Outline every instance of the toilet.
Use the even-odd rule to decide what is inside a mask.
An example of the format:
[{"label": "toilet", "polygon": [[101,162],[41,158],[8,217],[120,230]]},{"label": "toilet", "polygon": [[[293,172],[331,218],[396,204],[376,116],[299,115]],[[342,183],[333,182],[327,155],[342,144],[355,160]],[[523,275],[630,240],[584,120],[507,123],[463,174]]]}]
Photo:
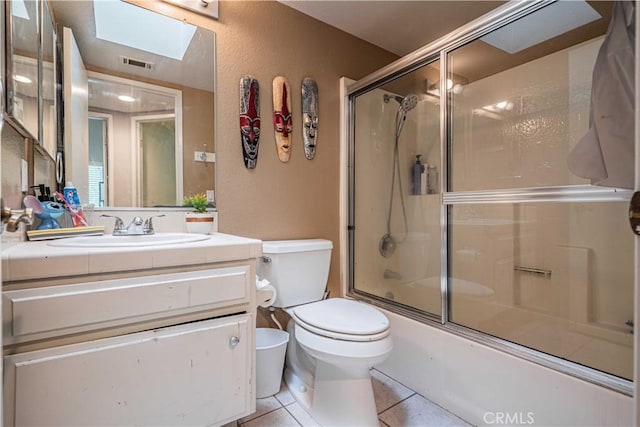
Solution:
[{"label": "toilet", "polygon": [[271,282],[278,293],[273,306],[285,309],[291,317],[287,327],[290,337],[286,355],[285,382],[297,402],[306,409],[317,422],[324,426],[335,426],[378,425],[378,421],[369,369],[384,360],[389,354],[392,348],[388,319],[382,312],[368,305],[352,300],[341,298],[323,299],[328,278],[332,247],[331,241],[319,239],[300,240],[263,241],[263,256],[258,263],[258,276]]}]

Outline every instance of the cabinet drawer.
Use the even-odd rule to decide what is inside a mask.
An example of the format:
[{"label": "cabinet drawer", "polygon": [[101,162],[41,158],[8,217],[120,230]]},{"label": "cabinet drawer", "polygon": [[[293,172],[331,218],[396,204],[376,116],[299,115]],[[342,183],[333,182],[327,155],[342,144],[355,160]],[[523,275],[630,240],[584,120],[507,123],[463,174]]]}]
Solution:
[{"label": "cabinet drawer", "polygon": [[249,302],[250,266],[233,267],[93,282],[3,292],[5,335],[17,337],[38,333],[37,338],[54,336],[64,332],[77,332],[132,322],[139,318],[147,320],[223,306]]},{"label": "cabinet drawer", "polygon": [[253,369],[253,323],[250,315],[239,315],[203,321],[111,338],[23,353],[4,357],[4,396],[5,426],[52,425],[71,426],[108,425],[112,426],[153,425],[206,425],[219,424],[236,419],[253,411],[254,397],[251,380]]}]

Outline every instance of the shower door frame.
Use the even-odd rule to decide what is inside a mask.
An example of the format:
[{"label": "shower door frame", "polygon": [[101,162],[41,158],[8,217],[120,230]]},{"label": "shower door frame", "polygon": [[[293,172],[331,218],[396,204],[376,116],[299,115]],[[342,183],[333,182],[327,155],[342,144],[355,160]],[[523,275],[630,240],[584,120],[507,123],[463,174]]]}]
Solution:
[{"label": "shower door frame", "polygon": [[[347,295],[507,353],[629,396],[634,395],[634,382],[585,366],[495,337],[449,321],[448,277],[449,273],[448,244],[448,218],[451,207],[458,204],[489,204],[545,202],[629,202],[634,191],[581,185],[544,187],[460,192],[448,191],[450,179],[449,144],[451,133],[449,120],[451,109],[446,88],[446,82],[449,75],[448,56],[452,51],[494,30],[555,2],[555,0],[540,0],[531,2],[509,2],[437,40],[409,54],[348,86],[345,94],[348,111],[346,128],[348,133],[347,156],[347,213],[346,218],[347,250],[345,285]],[[356,97],[438,60],[440,61],[440,169],[441,173],[440,186],[441,255],[440,259],[441,275],[441,316],[414,309],[372,294],[355,289],[355,274],[354,270],[355,252],[354,244],[355,224],[355,119]],[[635,238],[635,268],[634,287],[638,289],[638,263],[639,243]],[[638,366],[638,336],[634,341],[634,364]],[[636,148],[636,177],[640,169],[640,150]],[[634,311],[636,325],[640,322],[637,305]],[[634,371],[634,381],[638,381],[638,367]],[[638,139],[636,129],[636,146]]]}]

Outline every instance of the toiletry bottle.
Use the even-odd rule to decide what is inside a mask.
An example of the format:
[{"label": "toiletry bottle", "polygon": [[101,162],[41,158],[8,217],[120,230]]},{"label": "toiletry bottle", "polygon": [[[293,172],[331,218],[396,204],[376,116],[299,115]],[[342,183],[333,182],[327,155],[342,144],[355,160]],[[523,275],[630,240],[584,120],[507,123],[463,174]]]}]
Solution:
[{"label": "toiletry bottle", "polygon": [[427,170],[427,194],[437,194],[439,185],[438,180],[438,171],[436,165],[430,165]]},{"label": "toiletry bottle", "polygon": [[424,163],[424,167],[427,172],[421,174],[421,186],[420,184],[421,195],[425,195],[428,194],[428,171],[430,166],[426,163]]},{"label": "toiletry bottle", "polygon": [[421,195],[421,186],[422,176],[425,172],[425,167],[422,163],[420,159],[421,155],[416,155],[416,160],[413,166],[412,184],[413,182],[412,193],[414,195]]},{"label": "toiletry bottle", "polygon": [[63,191],[63,195],[66,202],[71,211],[71,215],[74,227],[84,226],[88,225],[84,216],[76,187],[74,187],[71,181],[67,181]]},{"label": "toiletry bottle", "polygon": [[74,187],[71,181],[67,181],[63,191],[64,197],[67,202],[73,209],[77,210],[80,205],[80,202],[76,187]]}]

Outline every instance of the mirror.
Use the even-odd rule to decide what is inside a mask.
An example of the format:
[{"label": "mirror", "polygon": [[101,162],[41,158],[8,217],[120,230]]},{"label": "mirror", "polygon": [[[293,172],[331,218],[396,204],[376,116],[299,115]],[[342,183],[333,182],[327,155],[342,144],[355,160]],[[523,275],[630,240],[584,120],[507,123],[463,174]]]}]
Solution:
[{"label": "mirror", "polygon": [[88,135],[85,139],[86,168],[76,168],[65,177],[76,184],[86,182],[87,199],[97,206],[128,207],[181,206],[182,196],[214,190],[215,163],[214,116],[215,73],[215,33],[156,13],[125,2],[110,0],[76,2],[52,1],[52,10],[58,24],[72,30],[88,75]]},{"label": "mirror", "polygon": [[42,146],[51,157],[55,158],[57,147],[57,133],[56,70],[56,51],[57,37],[55,33],[52,18],[47,1],[42,1],[42,83],[40,120],[42,133],[39,138]]},{"label": "mirror", "polygon": [[10,22],[11,34],[7,57],[7,66],[8,74],[12,77],[7,79],[7,109],[9,115],[23,134],[38,139],[39,135],[39,128],[38,93],[39,89],[38,70],[38,48],[39,42],[38,19],[38,2],[34,0],[17,1],[7,2],[8,7],[7,12]]}]

